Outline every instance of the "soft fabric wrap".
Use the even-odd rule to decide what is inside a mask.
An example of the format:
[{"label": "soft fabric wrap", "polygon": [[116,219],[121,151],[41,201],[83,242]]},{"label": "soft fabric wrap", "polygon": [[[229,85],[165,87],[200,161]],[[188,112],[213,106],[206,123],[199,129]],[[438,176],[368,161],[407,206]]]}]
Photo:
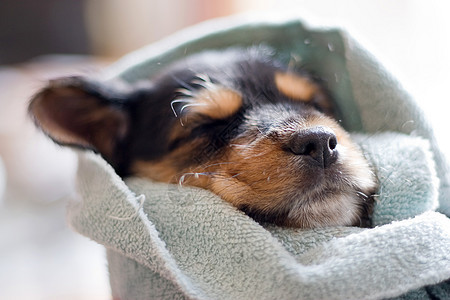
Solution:
[{"label": "soft fabric wrap", "polygon": [[292,229],[259,224],[213,194],[204,190],[159,183],[137,178],[128,178],[124,182],[102,158],[91,153],[79,152],[78,196],[69,207],[69,222],[75,230],[104,245],[107,251],[113,296],[122,299],[377,299],[393,297],[404,299],[450,298],[450,284],[443,282],[450,278],[450,219],[440,212],[450,214],[447,167],[434,139],[432,131],[416,104],[372,57],[343,32],[336,30],[309,30],[296,19],[278,21],[244,21],[238,18],[214,21],[193,28],[127,56],[111,69],[106,79],[120,78],[132,82],[150,76],[175,59],[197,51],[235,46],[248,46],[262,43],[276,49],[279,59],[288,61],[293,55],[327,81],[341,109],[343,125],[349,130],[361,132],[354,135],[381,181],[373,218],[375,228],[334,227],[309,230]]}]

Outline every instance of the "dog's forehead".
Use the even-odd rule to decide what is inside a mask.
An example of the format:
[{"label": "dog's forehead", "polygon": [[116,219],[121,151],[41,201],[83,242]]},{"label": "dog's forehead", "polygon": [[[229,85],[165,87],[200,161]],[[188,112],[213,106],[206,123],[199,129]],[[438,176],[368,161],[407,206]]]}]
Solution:
[{"label": "dog's forehead", "polygon": [[[223,53],[219,52],[201,54],[186,58],[174,64],[152,79],[152,90],[149,96],[144,98],[145,104],[140,106],[136,111],[140,116],[141,130],[150,131],[154,135],[176,136],[187,135],[189,130],[204,123],[203,130],[215,130],[212,124],[218,123],[222,126],[227,122],[234,126],[244,123],[250,124],[254,122],[265,124],[280,120],[285,120],[295,114],[309,111],[317,86],[307,76],[303,76],[293,72],[265,54],[239,51],[227,51]],[[152,130],[162,126],[164,130]]]},{"label": "dog's forehead", "polygon": [[307,102],[311,100],[317,90],[317,85],[309,78],[290,71],[277,61],[259,53],[245,54],[232,52],[223,54],[213,53],[191,57],[177,63],[166,71],[163,75],[157,78],[157,86],[165,87],[167,82],[173,82],[173,91],[174,97],[192,96],[194,90],[205,89],[224,92],[214,93],[212,98],[217,102],[223,100],[228,103],[229,91],[233,91],[242,96],[242,106],[246,106],[266,102],[276,102],[283,98],[287,98],[294,101]]}]

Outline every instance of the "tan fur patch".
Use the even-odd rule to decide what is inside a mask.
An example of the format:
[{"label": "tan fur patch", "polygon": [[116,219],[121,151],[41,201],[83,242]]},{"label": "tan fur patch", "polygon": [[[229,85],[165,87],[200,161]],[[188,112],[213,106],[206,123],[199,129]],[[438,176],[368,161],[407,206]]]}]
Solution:
[{"label": "tan fur patch", "polygon": [[[135,161],[131,167],[132,173],[138,176],[146,177],[158,181],[170,183],[177,183],[184,174],[189,173],[199,172],[197,165],[185,168],[179,166],[186,160],[186,156],[199,146],[204,145],[205,141],[201,139],[199,139],[188,145],[185,145],[176,149],[162,159],[157,161],[151,161],[139,160]],[[198,186],[198,185],[188,183],[188,184]],[[199,187],[207,188],[203,185]]]},{"label": "tan fur patch", "polygon": [[203,89],[197,94],[194,97],[195,103],[187,108],[188,114],[198,114],[202,115],[207,116],[214,119],[224,119],[232,115],[237,112],[242,105],[242,96],[237,92],[228,88],[223,87],[215,85],[214,86]]},{"label": "tan fur patch", "polygon": [[236,144],[229,150],[226,158],[227,164],[220,165],[220,170],[215,170],[220,176],[215,176],[212,180],[209,188],[214,192],[237,207],[249,204],[262,211],[268,210],[280,204],[279,201],[283,201],[281,196],[285,191],[292,175],[289,160],[286,153],[282,151],[277,143],[266,139],[262,138],[252,142],[250,146],[243,146],[247,141],[243,140],[235,140]]},{"label": "tan fur patch", "polygon": [[201,171],[199,167],[180,170],[174,166],[174,161],[170,159],[157,162],[153,162],[141,160],[135,161],[132,166],[132,171],[136,176],[145,177],[156,181],[170,183],[176,183],[199,187],[200,188],[209,189],[209,177],[204,175]]},{"label": "tan fur patch", "polygon": [[318,89],[317,86],[308,79],[304,77],[301,77],[292,73],[288,73],[277,72],[275,75],[275,83],[279,91],[283,94],[291,99],[296,100],[304,101],[306,102],[311,100]]},{"label": "tan fur patch", "polygon": [[172,183],[175,181],[174,179],[179,170],[173,167],[170,163],[165,160],[163,161],[155,162],[140,160],[136,160],[133,164],[131,168],[132,169],[132,173],[138,176],[143,177],[149,178],[158,181]]}]

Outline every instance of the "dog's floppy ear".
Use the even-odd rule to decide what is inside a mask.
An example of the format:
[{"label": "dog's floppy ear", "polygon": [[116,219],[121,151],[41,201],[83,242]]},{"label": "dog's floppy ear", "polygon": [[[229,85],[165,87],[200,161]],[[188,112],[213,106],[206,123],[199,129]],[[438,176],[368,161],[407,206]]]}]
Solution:
[{"label": "dog's floppy ear", "polygon": [[47,87],[34,96],[29,105],[29,111],[38,126],[55,141],[60,144],[94,149],[108,158],[112,160],[116,144],[126,136],[128,129],[128,115],[125,108],[124,96],[119,93],[105,89],[101,84],[79,77],[69,77],[50,81]]}]

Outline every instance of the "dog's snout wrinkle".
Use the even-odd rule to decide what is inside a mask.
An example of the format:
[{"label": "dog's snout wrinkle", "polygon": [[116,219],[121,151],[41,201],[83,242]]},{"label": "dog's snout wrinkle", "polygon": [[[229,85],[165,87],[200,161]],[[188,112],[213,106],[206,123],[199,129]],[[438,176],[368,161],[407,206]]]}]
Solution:
[{"label": "dog's snout wrinkle", "polygon": [[337,144],[337,138],[333,131],[324,127],[319,126],[317,127],[311,128],[299,131],[293,134],[290,138],[287,146],[290,151],[296,155],[301,155],[312,159],[311,161],[319,165],[324,168],[327,168],[337,160],[338,153],[336,148]]}]

